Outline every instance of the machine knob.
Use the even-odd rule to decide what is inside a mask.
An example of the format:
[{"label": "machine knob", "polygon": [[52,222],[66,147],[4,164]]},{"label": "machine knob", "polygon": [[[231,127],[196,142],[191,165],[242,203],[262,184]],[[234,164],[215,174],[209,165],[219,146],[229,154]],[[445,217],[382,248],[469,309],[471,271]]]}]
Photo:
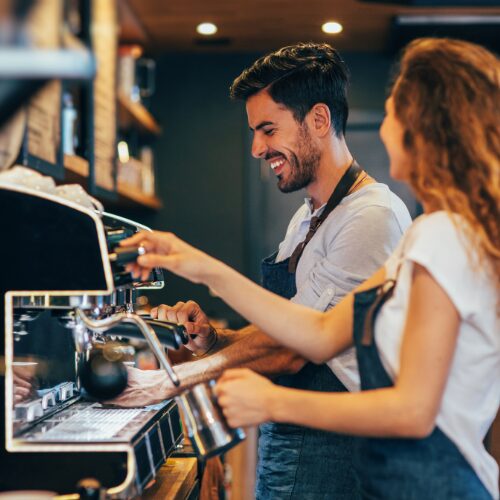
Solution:
[{"label": "machine knob", "polygon": [[41,401],[42,407],[45,411],[49,406],[54,406],[56,403],[56,393],[51,391],[52,392],[48,392],[42,396]]},{"label": "machine knob", "polygon": [[58,389],[58,393],[57,397],[60,402],[63,402],[73,397],[74,393],[74,386],[73,382],[68,382],[60,385]]},{"label": "machine knob", "polygon": [[120,247],[118,246],[113,249],[113,253],[109,253],[109,260],[113,263],[119,265],[124,265],[130,262],[134,262],[138,256],[145,254],[145,247]]},{"label": "machine knob", "polygon": [[41,398],[36,400],[25,403],[20,403],[15,406],[15,415],[16,419],[26,422],[32,422],[38,418],[43,417],[43,408]]},{"label": "machine knob", "polygon": [[106,231],[106,238],[108,243],[108,247],[113,247],[119,243],[120,241],[133,235],[135,232],[131,229],[121,228],[115,229],[110,229]]},{"label": "machine knob", "polygon": [[98,480],[91,478],[86,478],[79,481],[77,485],[77,492],[79,495],[80,500],[104,500],[105,496],[105,492]]}]

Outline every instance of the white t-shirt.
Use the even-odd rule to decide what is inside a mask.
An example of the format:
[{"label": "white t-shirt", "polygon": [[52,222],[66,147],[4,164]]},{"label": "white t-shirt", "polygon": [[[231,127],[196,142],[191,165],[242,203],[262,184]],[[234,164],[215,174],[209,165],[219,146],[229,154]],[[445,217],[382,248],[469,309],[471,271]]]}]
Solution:
[{"label": "white t-shirt", "polygon": [[375,322],[375,333],[382,362],[391,377],[396,380],[399,372],[400,353],[412,279],[413,264],[417,263],[425,268],[450,298],[459,313],[461,319],[455,352],[436,424],[456,445],[494,498],[498,498],[498,465],[483,447],[483,439],[494,419],[500,405],[500,318],[497,314],[498,291],[487,264],[471,263],[472,251],[467,247],[466,238],[457,228],[448,214],[442,211],[419,217],[406,233],[398,248],[386,263],[386,273],[389,278],[398,274],[394,293],[381,310]]},{"label": "white t-shirt", "polygon": [[[385,184],[372,183],[345,197],[318,229],[306,247],[298,263],[295,280],[297,292],[291,301],[322,311],[326,310],[340,302],[345,295],[368,278],[383,265],[396,248],[404,232],[411,224],[411,218],[405,205]],[[314,211],[310,200],[306,199],[290,221],[285,238],[279,247],[277,262],[284,260],[290,256],[297,245],[305,239],[312,217],[321,214],[325,205]],[[329,367],[350,392],[359,390],[359,375],[354,348],[351,348],[328,362]]]}]

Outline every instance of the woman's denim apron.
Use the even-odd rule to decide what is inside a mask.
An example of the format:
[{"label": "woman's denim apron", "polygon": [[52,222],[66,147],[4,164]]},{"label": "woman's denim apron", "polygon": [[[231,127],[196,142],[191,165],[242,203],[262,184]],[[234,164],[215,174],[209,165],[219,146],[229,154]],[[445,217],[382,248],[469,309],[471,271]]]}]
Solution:
[{"label": "woman's denim apron", "polygon": [[[456,446],[439,428],[435,427],[432,433],[424,439],[390,438],[360,438],[356,440],[354,459],[363,498],[390,500],[476,500],[491,499],[491,496]],[[384,285],[356,294],[354,301],[354,336],[362,390],[370,390],[393,386],[393,382],[384,368],[378,353],[373,328],[376,315],[385,301],[389,299],[394,289],[394,281],[388,281]]]},{"label": "woman's denim apron", "polygon": [[[358,486],[352,463],[353,437],[285,424],[267,423],[260,426],[259,457],[257,472],[256,496],[258,500],[280,500],[284,499],[311,500],[331,499],[348,500],[358,500]],[[347,390],[326,364],[319,366],[308,362],[297,374],[278,377],[276,381],[280,385],[300,389],[327,392],[338,392]],[[290,299],[296,294],[295,274],[288,271],[288,260],[275,263],[276,253],[262,261],[263,287],[283,297]]]}]

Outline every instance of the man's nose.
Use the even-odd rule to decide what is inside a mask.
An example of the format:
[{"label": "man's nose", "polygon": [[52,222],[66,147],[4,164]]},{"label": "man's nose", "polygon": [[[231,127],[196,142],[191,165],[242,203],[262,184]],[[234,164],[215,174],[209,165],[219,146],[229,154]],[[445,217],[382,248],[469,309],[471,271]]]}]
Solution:
[{"label": "man's nose", "polygon": [[267,146],[264,141],[262,137],[261,137],[257,134],[255,134],[253,138],[252,147],[252,156],[256,158],[264,158],[267,150]]}]

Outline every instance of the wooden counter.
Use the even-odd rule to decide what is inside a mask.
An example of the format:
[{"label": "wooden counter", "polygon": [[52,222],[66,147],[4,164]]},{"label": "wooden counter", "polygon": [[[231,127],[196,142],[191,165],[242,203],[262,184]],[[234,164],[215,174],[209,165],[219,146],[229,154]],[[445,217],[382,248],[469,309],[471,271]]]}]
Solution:
[{"label": "wooden counter", "polygon": [[197,459],[192,457],[186,457],[176,458],[169,458],[165,464],[158,470],[155,482],[142,494],[141,498],[145,500],[184,500],[189,498],[197,481],[198,470]]}]

